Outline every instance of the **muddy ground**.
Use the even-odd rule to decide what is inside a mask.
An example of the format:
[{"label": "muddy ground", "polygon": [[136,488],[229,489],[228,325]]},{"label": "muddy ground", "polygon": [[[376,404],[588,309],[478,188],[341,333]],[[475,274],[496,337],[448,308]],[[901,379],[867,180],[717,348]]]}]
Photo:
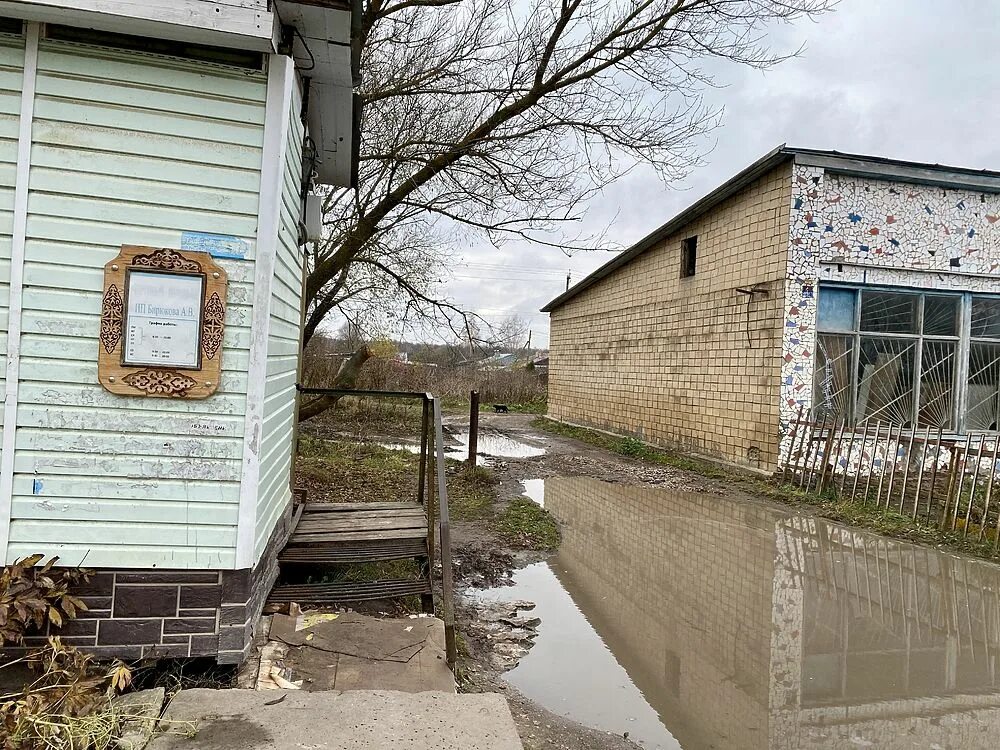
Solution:
[{"label": "muddy ground", "polygon": [[[467,592],[509,584],[514,570],[552,555],[557,545],[553,518],[523,497],[521,481],[559,476],[583,476],[603,480],[738,497],[747,497],[722,480],[710,479],[684,469],[634,460],[588,444],[540,430],[532,425],[535,414],[481,414],[482,450],[490,449],[489,435],[498,435],[544,450],[544,454],[525,458],[482,456],[479,462],[490,471],[468,473],[455,459],[449,463],[449,493],[452,512],[452,542],[456,585]],[[502,612],[467,595],[456,607],[460,640],[459,685],[463,692],[498,692],[506,695],[526,749],[616,750],[640,747],[623,736],[593,730],[547,711],[506,683],[504,676],[532,646],[531,610]],[[413,488],[404,485],[412,479],[416,456],[397,449],[387,455],[384,448],[399,448],[399,440],[413,445],[415,431],[397,427],[390,418],[379,422],[359,420],[357,428],[345,431],[343,421],[311,424],[303,432],[309,439],[301,445],[297,481],[308,489],[311,500],[378,499],[389,490],[402,497]],[[445,440],[448,450],[458,447],[468,426],[468,414],[445,416]],[[311,472],[310,455],[318,462]],[[520,506],[525,513],[510,513]]]},{"label": "muddy ground", "polygon": [[[544,455],[527,458],[485,458],[486,463],[499,477],[496,502],[499,509],[522,494],[522,480],[564,476],[584,476],[603,480],[741,497],[721,483],[671,466],[650,466],[577,441],[547,433],[532,427],[534,415],[512,414],[482,415],[480,425],[483,430],[497,432],[512,439],[547,449]],[[518,649],[530,649],[530,639],[510,637],[488,626],[497,614],[467,598],[457,613],[465,651],[460,664],[461,690],[471,692],[492,691],[506,694],[526,749],[572,748],[576,750],[598,750],[640,747],[624,737],[593,730],[550,712],[525,697],[504,681],[503,674],[517,663]],[[490,588],[508,582],[514,569],[545,558],[549,553],[510,545],[494,533],[489,523],[474,520],[457,522],[452,531],[460,585]],[[457,432],[467,427],[467,418],[455,417],[447,419],[446,430]],[[530,618],[530,611],[516,613],[521,619]]]}]

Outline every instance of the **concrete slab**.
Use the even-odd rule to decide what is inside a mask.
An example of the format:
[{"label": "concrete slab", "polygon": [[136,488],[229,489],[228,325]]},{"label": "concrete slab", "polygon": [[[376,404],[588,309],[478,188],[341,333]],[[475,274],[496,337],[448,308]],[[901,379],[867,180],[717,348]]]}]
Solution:
[{"label": "concrete slab", "polygon": [[165,688],[159,687],[116,696],[113,701],[116,713],[125,718],[120,735],[116,741],[116,747],[120,750],[140,750],[145,747],[151,736],[158,721],[165,697]]},{"label": "concrete slab", "polygon": [[258,688],[265,689],[295,685],[304,690],[391,690],[407,692],[442,691],[456,693],[454,677],[447,665],[443,621],[432,617],[379,619],[354,613],[320,614],[306,612],[296,618],[277,614],[272,619],[268,643],[263,650]]},{"label": "concrete slab", "polygon": [[192,736],[158,735],[147,748],[151,750],[366,750],[523,750],[505,698],[495,694],[407,693],[386,691],[312,692],[193,689],[176,694],[164,715],[168,732],[171,723],[196,722],[197,730]]}]

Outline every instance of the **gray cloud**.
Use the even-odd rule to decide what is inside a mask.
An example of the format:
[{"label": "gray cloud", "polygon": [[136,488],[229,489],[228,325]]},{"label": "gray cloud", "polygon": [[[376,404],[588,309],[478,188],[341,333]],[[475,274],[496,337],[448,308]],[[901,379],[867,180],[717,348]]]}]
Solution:
[{"label": "gray cloud", "polygon": [[[631,244],[779,143],[968,167],[1000,169],[1000,141],[994,136],[1000,113],[996,71],[1000,69],[1000,4],[982,0],[954,0],[948,4],[923,0],[842,0],[837,10],[815,22],[775,28],[768,38],[778,50],[793,50],[805,42],[804,53],[766,73],[716,64],[717,88],[706,93],[708,103],[725,108],[723,125],[705,141],[706,163],[679,185],[664,186],[649,170],[638,169],[610,187],[589,207],[585,228],[596,232],[611,223],[610,237],[622,245]],[[546,345],[548,328],[547,317],[536,310],[564,289],[567,269],[576,281],[612,257],[609,253],[580,253],[570,259],[555,249],[510,245],[499,251],[491,247],[474,247],[463,253],[466,262],[534,269],[536,273],[488,268],[458,269],[446,289],[452,298],[496,321],[515,314],[529,319],[535,345]]]}]

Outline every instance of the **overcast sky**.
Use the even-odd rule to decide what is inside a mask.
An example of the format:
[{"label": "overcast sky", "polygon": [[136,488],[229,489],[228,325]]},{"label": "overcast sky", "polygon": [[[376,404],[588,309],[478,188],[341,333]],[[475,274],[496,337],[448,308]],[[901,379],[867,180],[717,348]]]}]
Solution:
[{"label": "overcast sky", "polygon": [[[709,103],[725,106],[724,124],[705,141],[706,163],[680,184],[666,186],[647,170],[637,170],[614,184],[590,208],[585,221],[596,231],[613,221],[612,235],[623,247],[633,243],[780,143],[949,165],[1000,170],[1000,4],[994,0],[841,0],[837,10],[817,20],[779,29],[771,37],[776,50],[789,51],[805,42],[803,54],[765,73],[729,66],[719,69],[717,82],[725,86],[707,93]],[[530,322],[533,347],[548,345],[548,319],[537,310],[564,289],[567,270],[575,282],[612,257],[612,253],[581,253],[570,259],[556,249],[507,246],[501,251],[487,246],[470,248],[447,287],[448,294],[466,308],[498,322],[517,314]]]}]

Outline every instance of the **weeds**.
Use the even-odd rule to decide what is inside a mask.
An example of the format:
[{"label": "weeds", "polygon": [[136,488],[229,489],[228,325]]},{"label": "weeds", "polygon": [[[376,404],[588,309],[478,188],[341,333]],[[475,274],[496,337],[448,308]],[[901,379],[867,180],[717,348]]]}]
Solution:
[{"label": "weeds", "polygon": [[[4,750],[19,748],[38,748],[48,750],[83,748],[102,750],[114,743],[122,718],[116,712],[111,698],[131,683],[131,672],[121,661],[102,666],[93,657],[64,644],[58,636],[49,636],[46,645],[30,652],[26,656],[3,663],[1,669],[24,663],[38,675],[20,691],[0,696],[0,725]],[[71,586],[91,580],[92,573],[78,568],[56,568],[57,557],[38,567],[44,556],[34,555],[4,567],[0,573],[0,646],[23,645],[27,633],[61,625],[86,608],[84,602],[69,593]]]},{"label": "weeds", "polygon": [[396,450],[369,443],[362,443],[346,440],[331,440],[302,436],[299,441],[299,457],[295,468],[297,484],[307,489],[311,501],[326,502],[358,502],[396,500],[416,500],[419,456],[404,450]]},{"label": "weeds", "polygon": [[616,454],[650,463],[664,465],[700,474],[709,478],[727,478],[734,473],[714,463],[679,453],[651,446],[634,437],[609,435],[595,430],[569,425],[542,417],[532,421],[532,426],[549,433],[576,440],[607,450]]},{"label": "weeds", "polygon": [[513,499],[500,514],[494,524],[499,534],[511,545],[534,550],[553,550],[559,546],[560,536],[558,526],[550,514],[528,498],[518,497]]},{"label": "weeds", "polygon": [[491,470],[485,467],[470,467],[460,462],[449,460],[448,493],[449,509],[452,520],[459,521],[467,521],[481,519],[492,513],[499,481]]}]

